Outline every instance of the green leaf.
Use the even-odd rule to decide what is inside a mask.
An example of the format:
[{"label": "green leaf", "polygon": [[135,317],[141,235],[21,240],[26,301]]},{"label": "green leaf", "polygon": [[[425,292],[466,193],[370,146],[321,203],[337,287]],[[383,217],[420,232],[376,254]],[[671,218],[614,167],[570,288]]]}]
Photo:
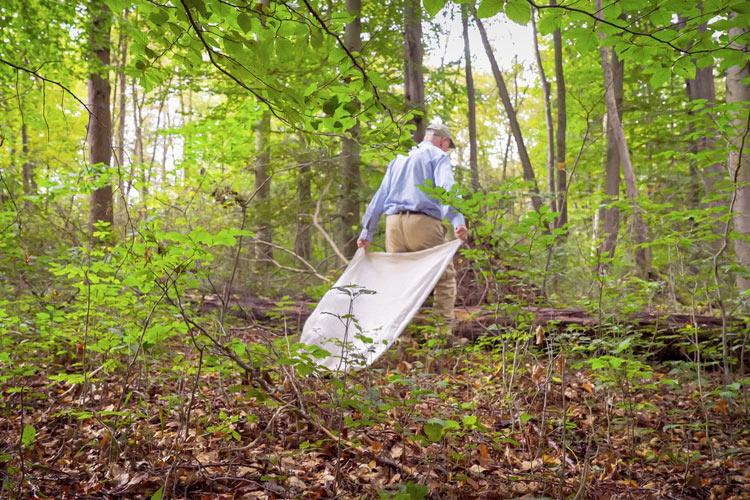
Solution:
[{"label": "green leaf", "polygon": [[482,0],[477,11],[477,16],[480,18],[486,18],[493,17],[501,11],[503,7],[503,0]]},{"label": "green leaf", "polygon": [[192,8],[196,9],[199,12],[207,19],[211,17],[212,11],[206,8],[206,6],[203,0],[185,0],[190,4]]},{"label": "green leaf", "polygon": [[378,88],[383,89],[387,89],[389,85],[387,81],[379,74],[375,72],[368,72],[368,76],[373,85],[374,85]]},{"label": "green leaf", "polygon": [[423,430],[426,436],[430,441],[435,443],[439,442],[442,438],[444,431],[444,426],[437,422],[432,421],[432,422],[429,421],[423,425]]},{"label": "green leaf", "polygon": [[562,16],[561,12],[554,10],[549,10],[543,14],[539,20],[538,25],[538,30],[541,35],[546,35],[552,33],[556,30],[560,28],[562,20]]},{"label": "green leaf", "polygon": [[460,426],[458,422],[454,420],[446,420],[444,424],[445,428],[448,429],[456,429],[456,430],[460,429]]},{"label": "green leaf", "polygon": [[477,421],[477,417],[472,415],[473,416],[467,416],[462,419],[462,423],[466,426],[471,426],[475,425]]},{"label": "green leaf", "polygon": [[21,440],[22,438],[22,443],[24,447],[29,449],[33,448],[34,443],[35,439],[36,429],[31,424],[26,424],[23,430]]},{"label": "green leaf", "polygon": [[192,231],[189,236],[194,242],[199,243],[204,243],[208,245],[212,244],[212,238],[210,234],[203,227],[199,226]]},{"label": "green leaf", "polygon": [[150,498],[150,500],[161,500],[163,496],[163,487],[160,487]]},{"label": "green leaf", "polygon": [[621,352],[629,348],[633,337],[629,337],[620,342],[617,348],[617,352]]},{"label": "green leaf", "polygon": [[429,490],[427,486],[420,484],[415,484],[409,481],[406,485],[406,492],[411,500],[425,500],[429,494]]},{"label": "green leaf", "polygon": [[310,95],[316,91],[318,87],[317,83],[315,82],[314,82],[309,85],[308,86],[302,94],[306,97]]},{"label": "green leaf", "polygon": [[240,28],[246,33],[250,32],[252,29],[252,18],[247,14],[242,12],[237,16],[237,21]]},{"label": "green leaf", "polygon": [[149,16],[149,20],[157,26],[161,26],[167,23],[169,16],[168,12],[164,9],[160,9],[153,13]]},{"label": "green leaf", "polygon": [[525,413],[524,413],[520,415],[520,419],[521,423],[525,423],[532,419],[533,417],[533,415]]},{"label": "green leaf", "polygon": [[691,79],[695,78],[696,69],[694,63],[690,59],[686,57],[682,57],[675,62],[673,70],[678,75],[683,77],[687,79]]},{"label": "green leaf", "polygon": [[650,79],[650,83],[652,87],[658,87],[669,81],[671,74],[671,68],[667,67],[660,67],[655,70]]},{"label": "green leaf", "polygon": [[529,4],[524,0],[508,0],[505,6],[505,13],[509,19],[521,25],[525,26],[530,22],[531,16],[531,12]]},{"label": "green leaf", "polygon": [[583,54],[588,53],[598,48],[598,36],[589,28],[575,28],[568,31],[570,38],[575,39],[576,48]]},{"label": "green leaf", "polygon": [[275,41],[275,50],[276,54],[279,59],[293,59],[295,55],[295,48],[293,44],[288,40],[284,38],[277,38]]},{"label": "green leaf", "polygon": [[447,0],[424,0],[424,8],[430,17],[434,17],[445,5]]}]

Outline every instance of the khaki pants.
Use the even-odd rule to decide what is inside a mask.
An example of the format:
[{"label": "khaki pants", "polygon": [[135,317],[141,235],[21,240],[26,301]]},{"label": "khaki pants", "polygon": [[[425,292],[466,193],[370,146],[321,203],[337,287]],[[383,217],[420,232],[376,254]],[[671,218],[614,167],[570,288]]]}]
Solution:
[{"label": "khaki pants", "polygon": [[[440,220],[421,214],[397,214],[386,216],[386,251],[395,253],[419,251],[445,243],[447,230]],[[456,296],[456,287],[455,270],[452,260],[436,285],[434,291],[435,308],[438,315],[449,322],[454,318],[454,308]]]}]

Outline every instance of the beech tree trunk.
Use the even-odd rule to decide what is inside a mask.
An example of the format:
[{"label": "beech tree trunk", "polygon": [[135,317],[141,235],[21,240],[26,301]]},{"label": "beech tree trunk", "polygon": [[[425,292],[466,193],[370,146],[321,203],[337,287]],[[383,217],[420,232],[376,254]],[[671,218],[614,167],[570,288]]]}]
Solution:
[{"label": "beech tree trunk", "polygon": [[[348,132],[348,137],[344,137],[342,144],[342,160],[341,165],[342,191],[341,240],[343,244],[342,251],[346,257],[351,258],[357,250],[357,228],[360,223],[360,206],[358,189],[360,185],[360,174],[359,170],[360,156],[359,138],[360,134],[360,125],[358,121]],[[347,13],[355,17],[345,26],[345,44],[350,51],[359,53],[362,47],[361,40],[361,0],[346,0]]]},{"label": "beech tree trunk", "polygon": [[[634,172],[628,149],[626,137],[618,114],[614,86],[614,77],[607,47],[600,45],[600,50],[605,87],[605,97],[608,123],[612,123],[612,128],[620,158],[624,178],[626,186],[626,194],[631,201],[632,207],[633,226],[636,246],[635,251],[635,261],[638,272],[641,277],[646,277],[650,269],[650,250],[645,246],[648,242],[648,228],[640,213],[640,208],[637,202],[638,190]],[[602,10],[602,0],[596,0],[597,12]],[[605,37],[604,33],[599,32],[600,40]]]},{"label": "beech tree trunk", "polygon": [[473,14],[479,30],[486,53],[490,62],[494,78],[506,113],[522,166],[524,179],[531,184],[531,203],[535,211],[539,211],[542,205],[542,201],[531,162],[527,151],[513,105],[512,105],[508,91],[491,47],[483,24],[477,14],[476,9],[474,9]]},{"label": "beech tree trunk", "polygon": [[[563,65],[562,40],[560,28],[553,32],[553,44],[555,64],[556,93],[557,97],[557,131],[556,142],[557,164],[557,209],[560,213],[556,221],[555,226],[559,228],[566,224],[568,220],[566,191],[567,193],[566,146],[567,117],[566,92]],[[551,5],[555,5],[557,1],[551,0]]]},{"label": "beech tree trunk", "polygon": [[[110,85],[107,72],[110,61],[110,35],[111,16],[107,5],[98,0],[93,0],[89,5],[92,22],[89,32],[90,54],[90,72],[88,84],[89,107],[90,111],[88,127],[89,161],[92,165],[100,165],[103,170],[110,169],[112,133],[110,109]],[[113,226],[113,193],[111,183],[94,190],[90,198],[90,208],[89,229],[93,235],[96,223],[103,222]]]},{"label": "beech tree trunk", "polygon": [[[601,237],[603,240],[599,248],[600,255],[612,258],[615,252],[619,230],[619,210],[618,206],[608,207],[619,199],[620,185],[620,157],[615,133],[612,122],[607,118],[606,122],[607,138],[605,184],[605,196],[603,200],[604,207],[600,208],[599,216],[602,223]],[[624,76],[624,62],[620,61],[613,49],[611,53],[612,57],[611,61],[615,99],[618,118],[622,121],[622,107]]]},{"label": "beech tree trunk", "polygon": [[468,16],[469,14],[467,5],[462,4],[461,11],[464,46],[464,52],[468,109],[468,122],[470,149],[470,156],[469,160],[471,176],[471,185],[473,190],[478,191],[481,189],[478,168],[477,136],[476,117],[476,101],[471,62],[471,53],[468,29]]},{"label": "beech tree trunk", "polygon": [[[270,220],[270,212],[268,208],[270,203],[271,193],[270,162],[271,164],[270,143],[269,139],[270,131],[270,112],[264,111],[255,128],[256,150],[255,173],[255,202],[259,219],[257,235],[261,241],[272,243],[273,239],[273,226]],[[273,257],[273,247],[259,242],[256,246],[256,259],[262,269]]]},{"label": "beech tree trunk", "polygon": [[537,29],[535,19],[536,13],[532,11],[532,24],[534,45],[535,57],[539,72],[539,77],[543,92],[543,101],[545,113],[545,120],[547,136],[547,165],[550,200],[550,207],[553,212],[557,211],[555,165],[555,140],[551,106],[551,87],[549,82],[546,77],[539,49]]},{"label": "beech tree trunk", "polygon": [[[409,123],[414,125],[415,129],[412,133],[413,140],[418,144],[423,140],[426,128],[425,117],[425,98],[423,68],[422,30],[421,21],[421,0],[404,0],[404,57],[405,65],[404,88],[406,111],[419,111]],[[362,3],[358,0],[357,5]]]},{"label": "beech tree trunk", "polygon": [[[733,132],[729,139],[730,145],[727,162],[729,177],[735,189],[735,200],[732,221],[735,229],[742,238],[734,238],[734,244],[735,256],[738,264],[745,269],[745,273],[738,273],[736,280],[737,286],[740,292],[746,292],[750,287],[750,279],[745,275],[750,268],[750,245],[746,239],[750,236],[750,123],[749,119],[750,109],[750,86],[742,83],[744,79],[750,78],[750,68],[747,63],[741,66],[732,66],[726,70],[726,103],[744,102],[742,109],[736,111],[731,122]],[[731,28],[729,32],[729,39],[733,40],[741,36],[747,31],[740,28]],[[731,47],[736,50],[747,51],[747,46],[734,42]]]}]

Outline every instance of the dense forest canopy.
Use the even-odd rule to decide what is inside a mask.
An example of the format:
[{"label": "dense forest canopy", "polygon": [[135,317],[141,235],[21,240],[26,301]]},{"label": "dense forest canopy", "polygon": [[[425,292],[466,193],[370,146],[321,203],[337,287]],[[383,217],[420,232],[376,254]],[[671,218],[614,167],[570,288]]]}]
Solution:
[{"label": "dense forest canopy", "polygon": [[[386,425],[398,405],[403,446],[457,446],[452,421],[466,435],[488,437],[478,450],[482,468],[512,442],[527,453],[520,462],[541,465],[555,480],[524,492],[585,499],[587,479],[609,475],[594,432],[579,435],[575,465],[567,433],[583,432],[583,421],[575,431],[566,412],[567,383],[614,398],[600,401],[606,411],[622,408],[631,457],[640,442],[638,413],[654,410],[631,396],[640,390],[658,390],[639,381],[653,376],[655,368],[640,361],[678,358],[697,412],[689,432],[730,436],[737,450],[742,437],[711,419],[728,415],[747,417],[748,294],[750,293],[750,4],[744,0],[0,0],[0,411],[8,444],[0,445],[1,496],[52,496],[64,491],[45,484],[35,467],[49,458],[38,444],[54,430],[44,426],[85,421],[73,435],[89,443],[97,435],[89,457],[112,465],[133,455],[141,437],[132,436],[144,421],[178,421],[169,457],[151,468],[141,493],[187,497],[191,482],[176,471],[202,425],[211,434],[259,443],[273,430],[257,430],[257,440],[238,434],[239,418],[309,422],[307,445],[324,450],[326,439],[337,447],[335,477],[320,480],[320,497],[342,491],[353,498],[440,498],[440,483],[392,451],[386,461],[368,440],[348,439],[342,428]],[[474,349],[470,371],[502,386],[502,395],[462,408],[467,421],[420,406],[425,395],[414,380],[341,376],[340,386],[321,380],[310,352],[294,342],[310,306],[331,286],[355,252],[362,212],[395,155],[406,153],[422,140],[429,122],[442,122],[452,128],[458,148],[451,154],[458,187],[452,192],[427,188],[431,195],[451,204],[467,216],[470,242],[458,255],[460,332],[491,338],[460,349]],[[379,468],[399,464],[402,481],[348,488],[340,476],[343,444],[350,453],[375,456]],[[427,341],[416,362],[390,359],[404,376],[447,373],[449,352]],[[303,494],[281,471],[244,477],[276,485],[260,489],[269,499]],[[112,469],[86,478],[117,497],[138,473]],[[733,486],[683,478],[696,497],[747,494],[747,482]],[[494,405],[516,425],[492,435],[479,408]],[[511,394],[544,392],[544,410],[521,410]],[[547,391],[557,384],[563,406],[547,409]],[[694,463],[692,452],[670,456],[676,468]],[[258,412],[229,404],[226,387]],[[532,429],[537,441],[518,444],[517,431]],[[415,399],[388,392],[408,385]],[[315,394],[327,394],[327,406],[318,408]],[[372,247],[383,249],[382,230]]]}]

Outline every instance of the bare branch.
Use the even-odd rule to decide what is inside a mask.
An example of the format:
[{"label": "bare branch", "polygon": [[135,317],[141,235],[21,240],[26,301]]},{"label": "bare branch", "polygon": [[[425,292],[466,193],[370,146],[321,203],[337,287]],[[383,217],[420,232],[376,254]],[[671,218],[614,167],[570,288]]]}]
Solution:
[{"label": "bare branch", "polygon": [[320,274],[317,270],[311,263],[295,252],[280,245],[270,242],[258,239],[255,239],[255,242],[269,246],[282,251],[294,257],[307,267],[309,270],[298,269],[286,266],[284,266],[272,259],[270,261],[275,265],[281,269],[287,270],[298,273],[312,273],[318,278],[330,284],[330,279]]},{"label": "bare branch", "polygon": [[320,211],[322,201],[327,191],[331,184],[330,181],[319,197],[316,205],[316,209],[312,219],[313,225],[321,232],[325,239],[331,246],[337,256],[340,258],[344,265],[348,265],[348,260],[343,254],[338,247],[332,238],[319,223],[318,219]]}]

